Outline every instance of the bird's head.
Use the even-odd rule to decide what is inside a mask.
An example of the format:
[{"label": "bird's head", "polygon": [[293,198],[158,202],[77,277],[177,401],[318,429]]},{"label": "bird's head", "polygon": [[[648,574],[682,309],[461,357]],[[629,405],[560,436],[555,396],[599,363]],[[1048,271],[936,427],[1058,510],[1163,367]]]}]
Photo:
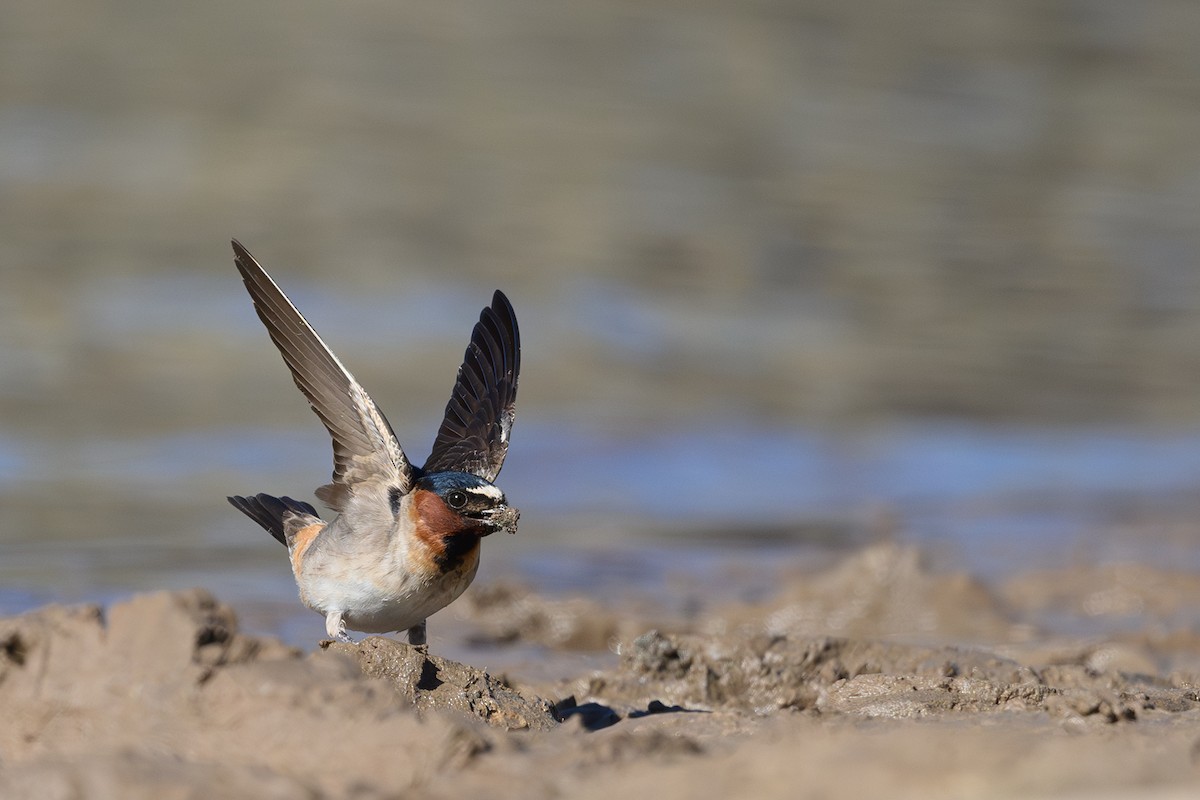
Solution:
[{"label": "bird's head", "polygon": [[423,475],[414,484],[414,499],[425,527],[432,533],[444,536],[467,533],[483,536],[500,531],[516,533],[520,510],[507,505],[504,493],[492,483],[470,473],[458,472],[439,472]]}]

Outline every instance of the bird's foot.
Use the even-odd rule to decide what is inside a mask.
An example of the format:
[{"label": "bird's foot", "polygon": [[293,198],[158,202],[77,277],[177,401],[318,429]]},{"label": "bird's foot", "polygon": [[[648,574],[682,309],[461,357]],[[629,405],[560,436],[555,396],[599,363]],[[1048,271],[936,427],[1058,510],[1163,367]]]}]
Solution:
[{"label": "bird's foot", "polygon": [[342,612],[329,612],[326,616],[326,627],[327,635],[332,639],[338,642],[347,643],[352,643],[353,641],[347,633],[345,622],[342,617]]}]

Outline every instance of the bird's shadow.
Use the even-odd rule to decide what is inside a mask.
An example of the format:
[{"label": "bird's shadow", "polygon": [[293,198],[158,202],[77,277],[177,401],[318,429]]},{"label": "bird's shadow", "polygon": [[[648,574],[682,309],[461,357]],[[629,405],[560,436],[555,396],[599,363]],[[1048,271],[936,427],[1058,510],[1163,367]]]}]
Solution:
[{"label": "bird's shadow", "polygon": [[[622,716],[612,707],[597,702],[577,703],[574,696],[568,696],[554,705],[554,712],[560,721],[565,722],[571,718],[578,718],[581,725],[586,731],[592,732],[613,726],[622,720]],[[631,719],[666,713],[711,713],[701,709],[690,709],[677,705],[668,706],[658,700],[652,700],[644,710],[635,710],[628,713],[627,717]]]}]

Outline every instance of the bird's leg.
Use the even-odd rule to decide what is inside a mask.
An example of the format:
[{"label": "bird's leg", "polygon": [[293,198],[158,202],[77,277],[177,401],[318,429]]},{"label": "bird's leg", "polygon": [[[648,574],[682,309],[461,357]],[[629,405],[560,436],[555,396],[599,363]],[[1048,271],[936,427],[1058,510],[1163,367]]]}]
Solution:
[{"label": "bird's leg", "polygon": [[326,625],[327,635],[338,641],[348,643],[352,641],[346,631],[346,626],[342,616],[342,612],[339,611],[335,612],[329,612],[326,616]]},{"label": "bird's leg", "polygon": [[426,645],[426,641],[427,621],[424,620],[419,623],[411,627],[407,631],[407,637],[410,644],[416,646]]}]

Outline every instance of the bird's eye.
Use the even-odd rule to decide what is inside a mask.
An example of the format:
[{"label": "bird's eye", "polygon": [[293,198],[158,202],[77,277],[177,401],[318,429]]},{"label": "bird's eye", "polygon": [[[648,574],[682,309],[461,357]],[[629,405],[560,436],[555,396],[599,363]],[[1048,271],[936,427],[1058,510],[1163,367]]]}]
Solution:
[{"label": "bird's eye", "polygon": [[446,503],[453,509],[458,510],[464,508],[467,503],[467,496],[465,492],[458,490],[453,490],[446,495]]}]

